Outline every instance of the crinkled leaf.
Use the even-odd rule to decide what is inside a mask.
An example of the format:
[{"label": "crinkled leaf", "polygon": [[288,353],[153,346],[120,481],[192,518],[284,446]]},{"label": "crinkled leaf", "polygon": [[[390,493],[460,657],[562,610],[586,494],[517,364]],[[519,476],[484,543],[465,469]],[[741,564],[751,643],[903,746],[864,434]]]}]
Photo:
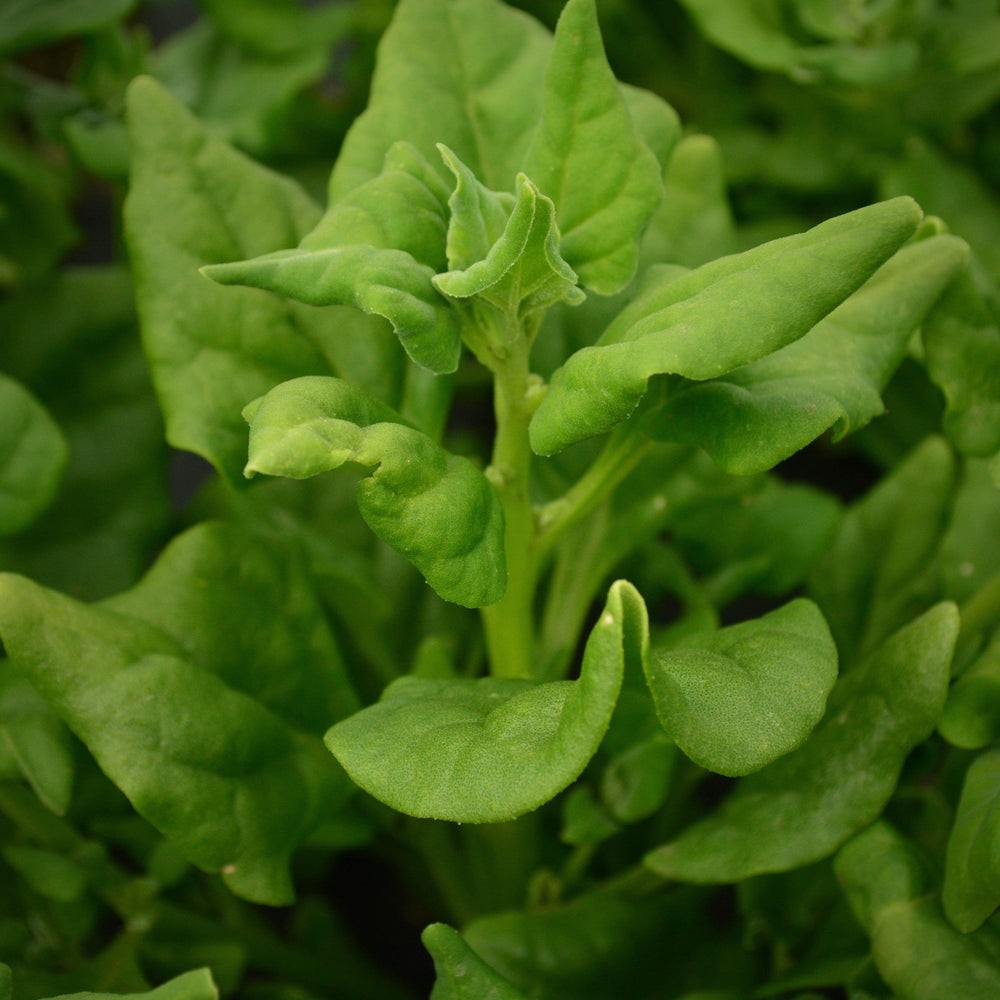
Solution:
[{"label": "crinkled leaf", "polygon": [[181,975],[150,991],[132,994],[122,994],[83,992],[52,998],[52,1000],[218,1000],[219,992],[213,980],[211,971],[207,968],[202,968]]},{"label": "crinkled leaf", "polygon": [[52,501],[58,488],[68,457],[66,442],[59,428],[42,405],[19,383],[0,374],[0,490],[0,535],[13,534],[27,527]]},{"label": "crinkled leaf", "polygon": [[877,646],[885,637],[931,603],[939,590],[933,562],[945,527],[956,474],[954,459],[946,443],[938,437],[926,440],[874,488],[847,510],[826,556],[818,564],[809,582],[810,593],[825,614],[838,647],[843,670]]},{"label": "crinkled leaf", "polygon": [[384,154],[397,140],[406,139],[432,161],[438,141],[447,144],[488,186],[496,190],[510,190],[540,114],[545,66],[551,46],[551,35],[532,18],[496,0],[403,0],[397,7],[392,22],[381,41],[368,106],[349,131],[330,180],[330,204],[381,172]]},{"label": "crinkled leaf", "polygon": [[294,896],[288,868],[290,855],[315,824],[350,791],[316,738],[296,731],[254,698],[231,686],[197,662],[175,637],[141,619],[78,602],[7,573],[0,578],[0,635],[13,663],[85,743],[107,775],[122,789],[137,811],[172,840],[189,860],[209,871],[220,871],[233,892],[255,901],[276,904],[288,902]]},{"label": "crinkled leaf", "polygon": [[518,1000],[528,1000],[528,998],[482,960],[466,943],[459,933],[445,924],[437,923],[427,927],[422,934],[422,941],[433,959],[437,978],[431,995],[431,1000]]},{"label": "crinkled leaf", "polygon": [[940,734],[953,745],[965,749],[982,749],[1000,738],[1000,630],[987,646],[952,685],[939,725]]},{"label": "crinkled leaf", "polygon": [[135,0],[6,0],[0,11],[0,54],[5,55],[48,43],[67,36],[92,32],[124,17],[135,4]]},{"label": "crinkled leaf", "polygon": [[1000,788],[1000,751],[993,750],[978,757],[968,769],[953,827],[948,841],[942,899],[945,914],[954,926],[965,934],[974,931],[1000,906]]},{"label": "crinkled leaf", "polygon": [[957,275],[928,316],[922,331],[927,371],[931,378],[943,390],[947,403],[944,422],[947,433],[961,451],[986,458],[1000,450],[1000,323],[976,287],[971,270],[967,267]]},{"label": "crinkled leaf", "polygon": [[[129,85],[127,107],[132,156],[130,192],[125,204],[125,224],[146,351],[166,421],[168,440],[177,447],[201,454],[232,479],[237,479],[245,458],[246,428],[240,418],[241,408],[276,384],[296,376],[339,371],[339,339],[347,333],[339,310],[317,310],[251,289],[224,289],[197,273],[200,266],[256,256],[297,244],[320,220],[320,210],[294,182],[262,168],[211,135],[159,85],[146,77]],[[378,331],[372,332],[373,344],[379,344]]]},{"label": "crinkled leaf", "polygon": [[655,435],[703,447],[724,470],[745,475],[771,468],[832,428],[835,441],[867,424],[884,409],[880,394],[905,355],[910,338],[968,252],[965,244],[953,236],[936,236],[900,250],[871,279],[803,337],[772,354],[721,378],[684,386],[670,395],[651,426]]},{"label": "crinkled leaf", "polygon": [[932,733],[946,698],[950,664],[959,622],[956,606],[943,602],[888,638],[863,666],[842,677],[832,692],[826,714],[809,739],[797,750],[741,782],[713,815],[685,829],[677,840],[650,853],[645,862],[662,876],[692,882],[732,882],[759,874],[789,870],[826,857],[854,833],[877,818],[893,792],[907,754]]},{"label": "crinkled leaf", "polygon": [[362,516],[376,534],[412,562],[442,598],[470,607],[481,607],[500,600],[506,585],[503,511],[492,483],[467,459],[449,454],[423,433],[405,424],[399,415],[352,385],[333,378],[303,378],[282,384],[246,409],[246,417],[251,426],[247,475],[262,474],[302,479],[354,462],[375,470],[358,485],[358,503]]},{"label": "crinkled leaf", "polygon": [[882,821],[848,843],[836,857],[835,869],[853,911],[871,938],[872,954],[880,975],[901,1000],[988,1000],[1000,994],[1000,967],[993,949],[977,935],[962,935],[947,923],[935,894],[930,893],[930,876],[916,849]]},{"label": "crinkled leaf", "polygon": [[693,761],[714,772],[732,776],[750,774],[800,746],[822,717],[826,701],[837,675],[837,651],[822,614],[813,602],[800,598],[760,618],[712,632],[694,633],[666,650],[653,649],[647,663],[646,677],[661,723],[668,734]]},{"label": "crinkled leaf", "polygon": [[915,231],[922,215],[912,199],[900,198],[840,216],[798,235],[780,239],[684,273],[678,268],[653,269],[636,298],[607,329],[597,345],[577,351],[556,374],[531,423],[531,445],[540,454],[550,454],[576,441],[608,430],[635,410],[653,375],[673,373],[697,380],[712,379],[758,359],[800,338],[862,285]]},{"label": "crinkled leaf", "polygon": [[518,175],[516,199],[490,192],[451,151],[442,146],[442,155],[456,176],[457,184],[450,201],[451,215],[448,234],[448,254],[450,271],[434,276],[434,286],[448,296],[461,299],[478,296],[508,316],[516,317],[537,308],[545,308],[560,300],[575,304],[583,300],[583,293],[576,287],[577,276],[559,253],[560,240],[553,203],[524,175]]},{"label": "crinkled leaf", "polygon": [[0,663],[0,736],[11,750],[19,770],[44,805],[58,815],[64,814],[69,805],[74,767],[68,732],[50,707],[38,694],[27,680],[17,674],[7,661]]},{"label": "crinkled leaf", "polygon": [[660,163],[636,132],[625,100],[604,55],[594,0],[570,0],[560,16],[546,73],[541,116],[522,169],[555,204],[562,237],[560,251],[586,287],[604,295],[619,291],[632,277],[637,267],[639,238],[663,195]]},{"label": "crinkled leaf", "polygon": [[648,633],[644,601],[631,585],[621,580],[612,586],[604,609],[587,642],[579,680],[544,683],[493,678],[466,680],[401,679],[388,686],[379,702],[333,727],[326,736],[327,745],[357,784],[378,799],[406,814],[464,822],[500,822],[538,808],[577,778],[596,751],[609,724],[627,663],[635,670],[646,651]]}]

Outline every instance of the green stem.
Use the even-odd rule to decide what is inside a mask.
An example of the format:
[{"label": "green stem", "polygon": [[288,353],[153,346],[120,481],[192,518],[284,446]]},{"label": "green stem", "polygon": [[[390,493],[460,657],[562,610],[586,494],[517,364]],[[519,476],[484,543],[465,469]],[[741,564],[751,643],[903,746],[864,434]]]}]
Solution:
[{"label": "green stem", "polygon": [[505,518],[505,550],[508,576],[506,592],[500,602],[481,610],[491,671],[497,677],[531,678],[535,676],[535,651],[532,609],[536,579],[537,558],[535,552],[536,523],[530,497],[531,452],[528,437],[528,426],[532,413],[531,388],[527,344],[514,344],[511,351],[495,368],[494,402],[497,431],[489,474],[500,496]]}]

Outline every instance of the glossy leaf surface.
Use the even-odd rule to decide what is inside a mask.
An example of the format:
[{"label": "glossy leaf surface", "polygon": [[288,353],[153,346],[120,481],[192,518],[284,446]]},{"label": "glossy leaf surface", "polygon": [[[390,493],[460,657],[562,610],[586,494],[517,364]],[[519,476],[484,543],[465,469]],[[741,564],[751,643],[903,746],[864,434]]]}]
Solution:
[{"label": "glossy leaf surface", "polygon": [[246,415],[251,425],[250,454],[245,473],[305,478],[354,462],[375,470],[358,487],[359,509],[372,530],[413,563],[444,599],[475,608],[499,601],[506,583],[502,507],[491,483],[469,460],[448,454],[421,432],[407,425],[393,411],[350,384],[331,378],[302,378],[279,386],[248,408]]},{"label": "glossy leaf surface", "polygon": [[837,652],[825,621],[815,604],[801,598],[757,619],[711,632],[696,633],[661,651],[654,648],[647,662],[646,675],[661,723],[668,734],[691,759],[709,770],[734,777],[754,772],[801,745],[822,716],[827,697],[837,677]]},{"label": "glossy leaf surface", "polygon": [[379,702],[333,727],[326,736],[327,745],[354,781],[379,800],[409,815],[465,822],[501,822],[538,808],[573,781],[593,756],[609,724],[626,669],[638,670],[648,642],[645,604],[631,585],[621,581],[612,586],[604,609],[587,642],[579,680],[541,683],[493,678],[470,680],[399,679],[388,687]]}]

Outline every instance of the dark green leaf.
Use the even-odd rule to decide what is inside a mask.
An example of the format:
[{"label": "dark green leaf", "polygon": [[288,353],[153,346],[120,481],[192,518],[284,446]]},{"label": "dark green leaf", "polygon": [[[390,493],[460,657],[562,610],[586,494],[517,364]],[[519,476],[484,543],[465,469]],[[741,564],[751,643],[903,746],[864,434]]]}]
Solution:
[{"label": "dark green leaf", "polygon": [[1000,738],[1000,630],[987,646],[952,685],[939,725],[940,734],[952,744],[963,749],[982,749]]},{"label": "dark green leaf", "polygon": [[80,34],[101,28],[125,16],[135,4],[135,0],[6,0],[0,12],[0,54],[5,55],[31,47],[42,45],[70,35]]}]

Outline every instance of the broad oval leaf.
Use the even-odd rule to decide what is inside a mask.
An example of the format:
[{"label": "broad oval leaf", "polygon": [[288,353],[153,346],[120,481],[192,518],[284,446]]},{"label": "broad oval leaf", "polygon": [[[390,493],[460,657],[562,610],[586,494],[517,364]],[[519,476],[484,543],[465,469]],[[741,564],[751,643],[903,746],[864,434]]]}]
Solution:
[{"label": "broad oval leaf", "polygon": [[33,522],[52,501],[57,491],[68,457],[68,448],[60,429],[44,407],[18,382],[0,374],[0,498],[0,536],[19,532]]},{"label": "broad oval leaf", "polygon": [[482,1000],[487,997],[491,1000],[528,1000],[527,996],[519,991],[477,955],[468,945],[457,931],[444,924],[438,923],[427,926],[422,935],[422,941],[434,960],[436,979],[430,1000]]},{"label": "broad oval leaf", "polygon": [[974,931],[1000,906],[1000,751],[993,750],[979,756],[968,769],[953,827],[948,841],[942,899],[944,910],[952,924],[963,933]]},{"label": "broad oval leaf", "polygon": [[732,777],[754,772],[801,745],[822,717],[826,701],[837,675],[837,651],[822,614],[813,602],[800,598],[760,618],[718,630],[690,635],[665,651],[652,650],[647,662],[646,677],[662,726],[688,757],[709,770]]},{"label": "broad oval leaf", "polygon": [[512,819],[544,804],[578,777],[597,749],[612,717],[626,666],[638,670],[649,640],[646,612],[642,598],[630,584],[619,580],[610,590],[605,608],[588,638],[579,680],[544,683],[506,679],[436,680],[408,677],[391,683],[379,702],[331,728],[325,743],[357,784],[383,803],[410,815],[463,822],[492,823]]},{"label": "broad oval leaf", "polygon": [[356,387],[337,379],[316,377],[293,380],[277,387],[247,408],[245,415],[250,425],[250,451],[245,473],[305,478],[354,462],[374,470],[358,487],[358,503],[362,516],[376,534],[408,559],[444,599],[473,608],[495,603],[502,597],[506,584],[503,511],[494,487],[468,459],[451,455],[421,432],[405,424],[400,416]]},{"label": "broad oval leaf", "polygon": [[956,237],[941,235],[903,248],[875,273],[870,280],[801,338],[768,356],[717,379],[683,386],[671,394],[649,425],[654,436],[702,446],[725,471],[743,475],[770,469],[833,427],[834,441],[862,427],[884,410],[880,394],[905,355],[909,340],[952,276],[967,257],[968,247]]},{"label": "broad oval leaf", "polygon": [[733,882],[759,874],[789,870],[826,857],[852,835],[878,817],[893,792],[906,755],[932,732],[944,703],[959,620],[955,605],[943,602],[888,638],[866,664],[841,677],[832,693],[825,717],[802,747],[742,781],[713,815],[685,829],[677,840],[648,854],[645,863],[665,877],[692,882]]},{"label": "broad oval leaf", "polygon": [[712,262],[686,274],[672,267],[651,276],[636,298],[607,329],[596,346],[580,349],[555,374],[530,427],[532,448],[540,454],[549,455],[577,441],[609,430],[632,412],[647,391],[649,379],[658,374],[675,374],[697,380],[712,379],[759,359],[800,338],[856,290],[914,234],[921,219],[920,208],[906,197],[873,205],[832,219],[802,234],[776,240],[749,251]]},{"label": "broad oval leaf", "polygon": [[586,287],[605,295],[616,293],[632,278],[637,267],[639,238],[663,195],[660,163],[636,132],[626,101],[604,55],[594,0],[570,0],[560,16],[546,73],[541,116],[522,168],[555,203],[562,237],[560,251]]}]

